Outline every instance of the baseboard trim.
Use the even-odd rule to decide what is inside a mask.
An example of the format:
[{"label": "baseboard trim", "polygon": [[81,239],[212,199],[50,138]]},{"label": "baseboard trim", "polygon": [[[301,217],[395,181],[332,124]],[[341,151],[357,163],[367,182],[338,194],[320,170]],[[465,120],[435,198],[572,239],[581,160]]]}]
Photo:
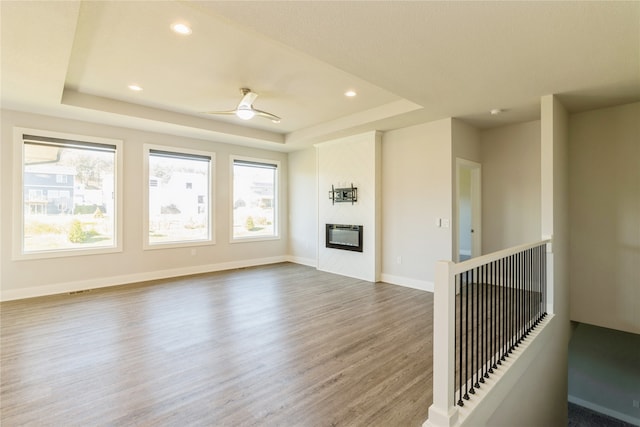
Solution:
[{"label": "baseboard trim", "polygon": [[289,255],[288,257],[287,255],[287,261],[294,263],[311,267],[316,268],[317,268],[317,261],[314,259],[307,258],[294,256]]},{"label": "baseboard trim", "polygon": [[569,402],[583,407],[591,410],[617,419],[634,425],[640,425],[640,418],[636,418],[630,415],[622,413],[576,397],[569,394],[568,399]]},{"label": "baseboard trim", "polygon": [[387,283],[411,288],[429,292],[434,292],[434,284],[433,282],[404,277],[383,273],[379,276],[381,281]]},{"label": "baseboard trim", "polygon": [[68,293],[91,289],[95,289],[161,279],[213,272],[271,264],[289,261],[289,257],[284,256],[271,257],[227,262],[170,269],[124,275],[105,277],[69,282],[64,282],[20,289],[0,290],[0,301],[6,301]]}]

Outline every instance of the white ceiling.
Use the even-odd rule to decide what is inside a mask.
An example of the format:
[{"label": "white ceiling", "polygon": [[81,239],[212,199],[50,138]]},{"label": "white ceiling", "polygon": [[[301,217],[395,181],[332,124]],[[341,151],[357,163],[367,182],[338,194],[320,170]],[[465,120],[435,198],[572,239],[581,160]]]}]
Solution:
[{"label": "white ceiling", "polygon": [[[570,111],[581,111],[640,100],[640,2],[568,2],[232,1],[4,1],[0,1],[1,25],[1,101],[4,108],[285,151],[303,148],[318,141],[373,129],[384,130],[455,116],[481,128],[539,118],[539,97],[556,93]],[[200,112],[232,109],[240,102],[240,87],[248,87],[259,94],[254,106],[283,117],[279,125],[258,117],[246,122],[232,116],[210,116]],[[175,34],[169,28],[174,21],[188,23],[194,31],[189,37]],[[143,92],[132,92],[126,87],[134,82],[144,88]],[[349,99],[342,94],[349,89],[357,90],[359,96]],[[505,113],[493,117],[488,111],[497,107]]]}]

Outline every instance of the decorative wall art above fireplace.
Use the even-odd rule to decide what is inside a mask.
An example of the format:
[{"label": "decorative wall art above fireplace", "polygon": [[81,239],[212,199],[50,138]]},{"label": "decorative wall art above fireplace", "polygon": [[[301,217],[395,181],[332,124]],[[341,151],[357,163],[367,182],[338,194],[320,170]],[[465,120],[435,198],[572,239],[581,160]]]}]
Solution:
[{"label": "decorative wall art above fireplace", "polygon": [[329,199],[331,199],[333,204],[337,203],[350,202],[353,204],[357,201],[357,187],[354,187],[352,183],[350,188],[335,188],[332,184],[332,188],[329,192]]}]

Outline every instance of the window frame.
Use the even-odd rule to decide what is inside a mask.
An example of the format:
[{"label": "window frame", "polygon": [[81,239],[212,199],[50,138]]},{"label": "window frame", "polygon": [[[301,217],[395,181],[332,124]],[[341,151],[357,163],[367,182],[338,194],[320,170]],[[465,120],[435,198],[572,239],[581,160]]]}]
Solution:
[{"label": "window frame", "polygon": [[[230,225],[229,229],[230,235],[230,243],[241,243],[265,241],[281,240],[280,229],[280,197],[281,191],[280,186],[281,178],[280,180],[281,162],[278,160],[250,157],[238,155],[230,155],[229,159],[229,174],[230,178],[229,189],[230,198],[229,207],[229,213]],[[273,207],[274,211],[274,234],[267,236],[257,236],[235,237],[234,232],[234,166],[236,160],[251,163],[255,163],[275,166],[274,199]]]},{"label": "window frame", "polygon": [[[13,193],[12,198],[13,202],[12,217],[13,228],[12,233],[12,260],[30,260],[69,257],[118,253],[123,251],[123,162],[123,140],[38,129],[19,127],[13,127]],[[29,252],[25,253],[24,248],[24,160],[24,135],[29,135],[47,138],[53,138],[92,144],[103,144],[115,146],[114,167],[114,206],[114,226],[113,245],[108,247],[93,247],[84,249],[72,248]]]},{"label": "window frame", "polygon": [[[216,233],[215,224],[215,184],[216,162],[216,153],[212,151],[198,150],[175,146],[152,144],[143,144],[143,204],[142,208],[143,226],[143,250],[153,250],[175,248],[206,246],[215,245],[215,237]],[[151,243],[149,237],[149,189],[150,185],[149,166],[149,159],[152,150],[174,153],[178,156],[182,154],[188,156],[188,155],[209,157],[208,206],[208,235],[207,239],[199,240],[193,240],[175,241],[164,243]]]}]

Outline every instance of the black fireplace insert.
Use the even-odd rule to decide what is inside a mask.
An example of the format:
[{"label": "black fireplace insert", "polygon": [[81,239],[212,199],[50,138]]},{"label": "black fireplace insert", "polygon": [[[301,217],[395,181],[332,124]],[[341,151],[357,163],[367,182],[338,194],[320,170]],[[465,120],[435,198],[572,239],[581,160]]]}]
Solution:
[{"label": "black fireplace insert", "polygon": [[326,224],[326,247],[331,248],[340,249],[359,252],[363,252],[363,225]]}]

